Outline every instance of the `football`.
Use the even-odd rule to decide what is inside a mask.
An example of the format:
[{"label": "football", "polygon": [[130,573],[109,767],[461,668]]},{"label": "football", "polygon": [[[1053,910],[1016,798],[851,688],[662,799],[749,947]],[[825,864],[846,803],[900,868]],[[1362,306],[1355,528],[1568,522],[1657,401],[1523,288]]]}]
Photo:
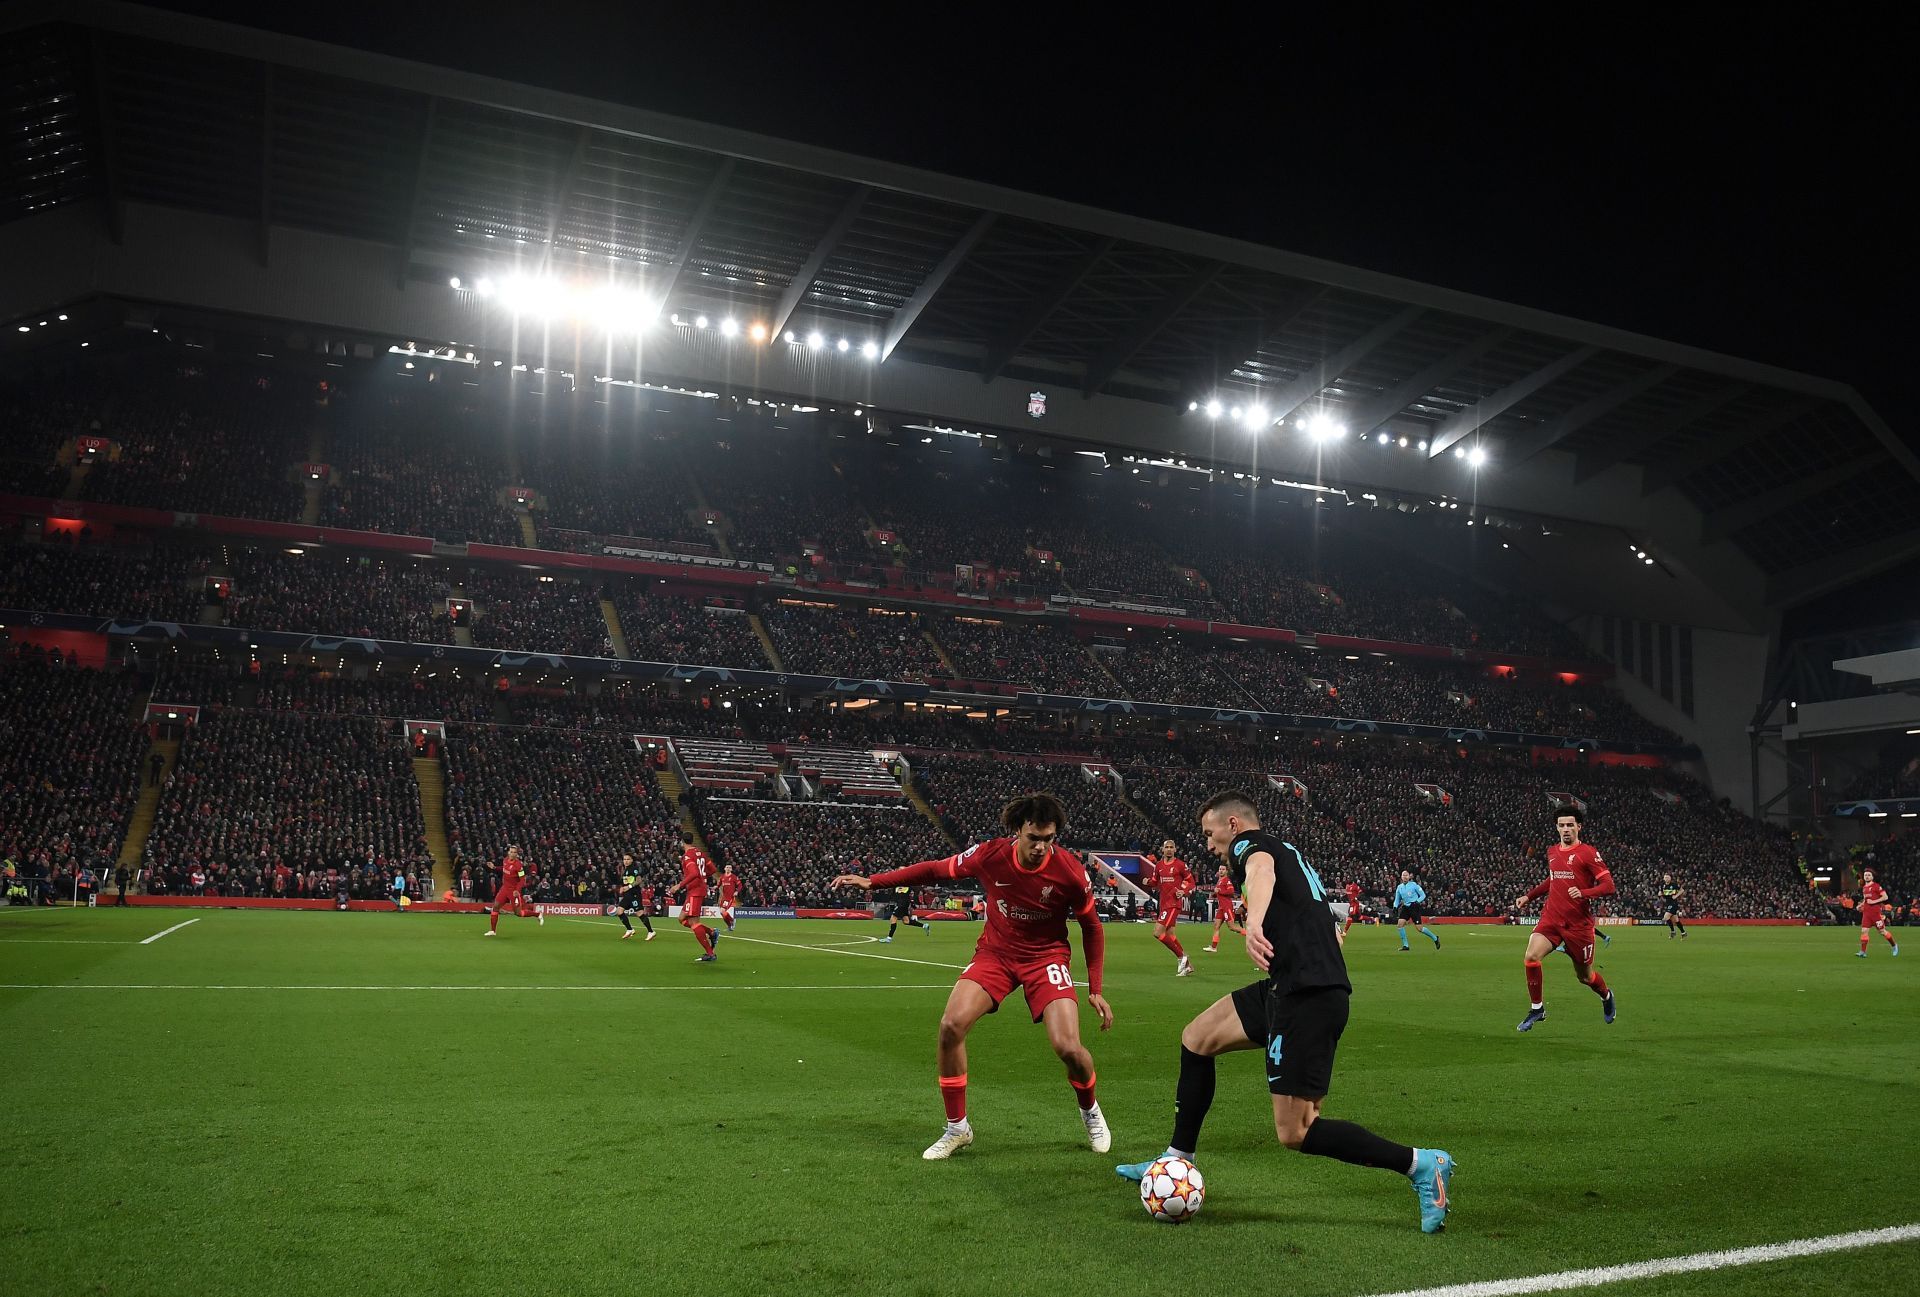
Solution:
[{"label": "football", "polygon": [[1205,1194],[1203,1177],[1197,1167],[1187,1160],[1174,1157],[1163,1157],[1150,1164],[1140,1183],[1140,1196],[1144,1208],[1154,1220],[1178,1224],[1191,1219],[1200,1210]]}]

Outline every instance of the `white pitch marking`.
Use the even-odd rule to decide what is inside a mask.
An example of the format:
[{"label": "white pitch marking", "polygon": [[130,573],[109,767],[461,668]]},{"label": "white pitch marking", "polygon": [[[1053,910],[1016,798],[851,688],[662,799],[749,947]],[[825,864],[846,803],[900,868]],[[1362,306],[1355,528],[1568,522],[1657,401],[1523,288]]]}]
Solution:
[{"label": "white pitch marking", "polygon": [[844,991],[949,990],[950,983],[931,984],[825,985],[784,985],[762,986],[730,985],[434,985],[430,984],[354,985],[181,984],[88,984],[80,983],[26,984],[0,983],[0,990],[80,990],[283,991],[494,991],[498,992],[551,991],[578,992]]},{"label": "white pitch marking", "polygon": [[1920,1224],[1911,1224],[1777,1243],[1511,1279],[1482,1281],[1396,1292],[1381,1297],[1510,1297],[1640,1280],[1672,1274],[1710,1271],[1910,1241],[1920,1240]]},{"label": "white pitch marking", "polygon": [[141,944],[131,940],[117,941],[86,939],[0,938],[0,945],[19,944]]},{"label": "white pitch marking", "polygon": [[723,934],[726,941],[739,941],[853,957],[858,957],[958,970],[963,969],[965,965],[920,960],[896,956],[874,954],[861,951],[777,941],[761,938],[742,937],[736,934]]},{"label": "white pitch marking", "polygon": [[182,922],[142,940],[139,944],[150,944],[174,932],[199,921],[198,917]]}]

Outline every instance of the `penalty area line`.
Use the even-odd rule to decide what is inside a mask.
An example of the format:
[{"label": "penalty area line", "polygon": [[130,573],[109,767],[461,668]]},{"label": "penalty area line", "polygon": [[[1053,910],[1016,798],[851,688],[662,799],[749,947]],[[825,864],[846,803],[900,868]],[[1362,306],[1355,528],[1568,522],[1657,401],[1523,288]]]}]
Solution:
[{"label": "penalty area line", "polygon": [[1920,1224],[1909,1224],[1805,1239],[1502,1280],[1478,1281],[1383,1294],[1379,1297],[1509,1297],[1635,1281],[1675,1274],[1711,1271],[1920,1240]]}]

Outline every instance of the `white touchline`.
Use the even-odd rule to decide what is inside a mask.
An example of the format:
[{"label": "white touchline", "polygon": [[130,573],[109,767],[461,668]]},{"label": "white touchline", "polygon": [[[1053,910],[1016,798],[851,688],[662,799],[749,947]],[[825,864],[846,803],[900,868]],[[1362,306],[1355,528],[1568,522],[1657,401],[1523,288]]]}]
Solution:
[{"label": "white touchline", "polygon": [[1920,1224],[1909,1224],[1786,1242],[1510,1279],[1481,1281],[1384,1294],[1380,1297],[1510,1297],[1640,1280],[1672,1274],[1714,1270],[1920,1240]]},{"label": "white touchline", "polygon": [[140,944],[132,940],[115,941],[88,939],[28,938],[0,938],[0,945],[23,944]]},{"label": "white touchline", "polygon": [[728,984],[714,985],[438,985],[429,984],[355,985],[194,984],[94,984],[72,983],[40,984],[0,983],[0,990],[102,990],[119,991],[144,990],[209,991],[323,991],[584,992],[844,991],[949,990],[950,983],[929,984],[821,985],[783,985],[757,986]]},{"label": "white touchline", "polygon": [[139,944],[150,944],[176,931],[199,921],[198,917],[182,922],[142,940]]}]

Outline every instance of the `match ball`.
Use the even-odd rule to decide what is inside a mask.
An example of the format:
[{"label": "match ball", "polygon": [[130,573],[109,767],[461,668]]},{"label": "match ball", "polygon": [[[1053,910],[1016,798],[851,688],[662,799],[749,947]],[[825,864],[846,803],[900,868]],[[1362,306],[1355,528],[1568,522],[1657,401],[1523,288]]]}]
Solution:
[{"label": "match ball", "polygon": [[1153,1162],[1147,1169],[1140,1183],[1140,1196],[1144,1208],[1154,1220],[1177,1224],[1189,1220],[1198,1213],[1204,1200],[1205,1191],[1203,1178],[1197,1167],[1187,1160],[1176,1157],[1163,1157]]}]

